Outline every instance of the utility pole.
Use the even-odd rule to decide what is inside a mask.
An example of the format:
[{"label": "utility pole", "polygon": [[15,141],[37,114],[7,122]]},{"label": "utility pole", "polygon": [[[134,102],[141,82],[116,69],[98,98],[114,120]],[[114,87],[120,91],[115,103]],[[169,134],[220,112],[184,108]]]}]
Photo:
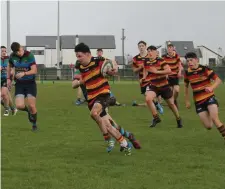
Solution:
[{"label": "utility pole", "polygon": [[60,79],[61,77],[61,72],[59,64],[60,62],[60,1],[58,0],[57,5],[57,47],[56,45],[57,51],[57,79]]},{"label": "utility pole", "polygon": [[8,0],[7,3],[7,50],[8,56],[10,54],[11,50],[10,45],[11,47],[11,39],[10,24],[10,1]]},{"label": "utility pole", "polygon": [[124,46],[124,42],[126,38],[124,34],[125,29],[123,27],[122,30],[122,39],[121,37],[122,43],[122,51],[123,65],[123,76],[125,76],[125,59]]}]

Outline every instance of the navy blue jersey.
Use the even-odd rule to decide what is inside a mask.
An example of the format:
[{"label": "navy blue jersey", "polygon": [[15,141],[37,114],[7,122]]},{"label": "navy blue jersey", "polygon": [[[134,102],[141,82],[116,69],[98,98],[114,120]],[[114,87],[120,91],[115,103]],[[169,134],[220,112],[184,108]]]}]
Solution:
[{"label": "navy blue jersey", "polygon": [[[9,60],[9,64],[13,67],[15,67],[15,75],[21,72],[26,72],[31,70],[31,66],[34,65],[36,65],[36,62],[34,56],[31,52],[27,51],[25,51],[23,56],[21,57],[20,57],[13,53],[10,56]],[[16,82],[34,82],[35,80],[35,74],[31,75],[26,75],[23,77],[19,79],[14,78]]]}]

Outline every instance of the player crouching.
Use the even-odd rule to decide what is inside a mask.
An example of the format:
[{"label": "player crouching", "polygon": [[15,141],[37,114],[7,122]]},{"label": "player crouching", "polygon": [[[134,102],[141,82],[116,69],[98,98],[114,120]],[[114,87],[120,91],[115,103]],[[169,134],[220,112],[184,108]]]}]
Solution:
[{"label": "player crouching", "polygon": [[[218,103],[215,97],[214,92],[214,91],[218,86],[221,82],[220,78],[215,74],[213,70],[205,66],[201,65],[199,65],[199,62],[196,54],[192,52],[188,52],[185,57],[187,61],[188,66],[188,70],[185,71],[184,79],[185,85],[185,100],[186,106],[188,109],[190,108],[189,91],[188,89],[190,84],[193,91],[193,96],[195,103],[196,111],[199,116],[201,121],[207,129],[211,129],[214,123],[224,139],[225,139],[225,126],[220,120],[218,116]],[[215,82],[211,83],[211,81],[212,80]]]}]

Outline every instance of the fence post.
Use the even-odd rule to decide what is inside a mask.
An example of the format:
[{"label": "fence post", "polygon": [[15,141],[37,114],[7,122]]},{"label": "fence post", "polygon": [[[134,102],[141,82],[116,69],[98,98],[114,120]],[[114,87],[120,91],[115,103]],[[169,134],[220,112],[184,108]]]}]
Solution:
[{"label": "fence post", "polygon": [[41,84],[43,84],[43,69],[41,69],[40,80],[41,80]]}]

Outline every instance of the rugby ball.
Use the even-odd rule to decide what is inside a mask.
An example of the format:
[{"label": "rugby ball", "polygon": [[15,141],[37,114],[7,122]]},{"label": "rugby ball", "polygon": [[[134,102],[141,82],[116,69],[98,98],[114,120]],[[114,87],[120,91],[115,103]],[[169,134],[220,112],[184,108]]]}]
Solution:
[{"label": "rugby ball", "polygon": [[114,66],[111,60],[105,60],[101,67],[101,73],[103,76],[104,77],[108,76],[107,72],[112,69],[114,68]]}]

